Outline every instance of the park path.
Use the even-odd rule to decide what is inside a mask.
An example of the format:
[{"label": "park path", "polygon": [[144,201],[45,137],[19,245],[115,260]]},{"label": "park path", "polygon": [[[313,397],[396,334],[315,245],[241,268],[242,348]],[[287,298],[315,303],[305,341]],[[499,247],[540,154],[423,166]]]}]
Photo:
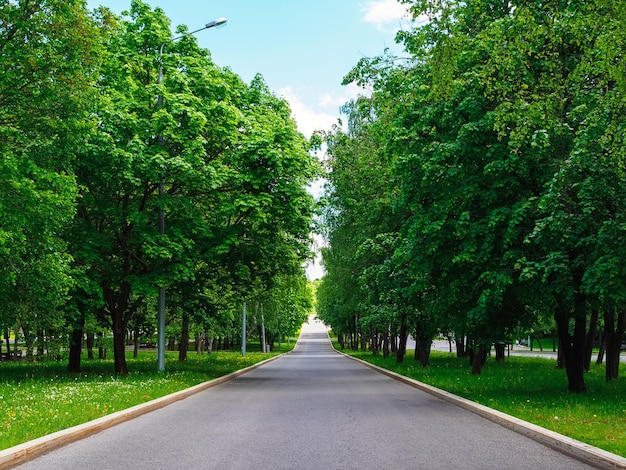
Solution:
[{"label": "park path", "polygon": [[71,444],[17,467],[22,470],[123,469],[143,470],[176,469],[342,469],[395,469],[519,469],[523,468],[578,469],[591,468],[538,443],[455,405],[397,381],[333,351],[324,325],[309,319],[293,352],[227,382],[165,407]]}]

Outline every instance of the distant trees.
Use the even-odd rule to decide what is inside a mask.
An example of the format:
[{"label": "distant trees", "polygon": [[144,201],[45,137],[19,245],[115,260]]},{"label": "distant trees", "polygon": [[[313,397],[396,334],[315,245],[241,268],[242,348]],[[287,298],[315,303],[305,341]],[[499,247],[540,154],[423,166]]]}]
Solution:
[{"label": "distant trees", "polygon": [[[362,285],[361,303],[341,305],[322,295],[319,311],[334,329],[336,318],[359,318],[358,325],[371,324],[384,310],[387,329],[408,319],[427,345],[438,331],[469,345],[473,372],[479,373],[492,343],[510,340],[548,314],[555,319],[570,390],[584,392],[584,360],[593,310],[603,311],[606,342],[616,348],[607,359],[607,380],[617,377],[620,345],[624,337],[623,290],[624,172],[624,60],[616,50],[623,46],[623,2],[491,2],[426,2],[406,0],[415,16],[426,15],[430,21],[398,35],[410,57],[398,63],[385,58],[363,59],[345,79],[369,85],[374,92],[347,107],[348,133],[336,129],[327,136],[330,154],[327,217],[332,223],[324,263],[328,274],[320,287],[320,293],[334,291],[338,297],[350,295],[342,289]],[[346,253],[370,253],[369,261],[356,265],[357,256],[350,256],[349,285],[335,254],[339,248]],[[386,224],[370,223],[387,195]],[[370,183],[372,165],[379,167],[375,175],[385,175],[387,187]]]},{"label": "distant trees", "polygon": [[[191,328],[210,329],[223,310],[239,310],[243,300],[284,288],[277,296],[295,301],[292,305],[280,304],[285,326],[294,312],[304,319],[308,303],[288,296],[304,279],[303,263],[309,256],[309,235],[313,206],[305,187],[317,172],[315,159],[308,154],[308,142],[298,133],[286,102],[272,94],[260,76],[247,85],[231,71],[218,68],[190,35],[173,42],[169,22],[163,11],[133,0],[128,15],[120,19],[104,8],[88,15],[82,2],[41,1],[0,4],[2,60],[6,61],[0,92],[1,171],[0,206],[0,254],[3,258],[0,289],[11,302],[3,312],[2,327],[15,328],[18,320],[26,335],[45,337],[45,328],[66,339],[71,331],[70,369],[78,371],[85,326],[97,322],[112,333],[116,374],[128,373],[124,352],[131,327],[141,329],[155,307],[157,286],[167,286],[172,311],[181,310],[179,333],[185,343]],[[159,234],[159,209],[165,212],[166,231]],[[158,84],[159,66],[164,69],[164,80]],[[188,30],[181,26],[177,32],[183,36]]]}]

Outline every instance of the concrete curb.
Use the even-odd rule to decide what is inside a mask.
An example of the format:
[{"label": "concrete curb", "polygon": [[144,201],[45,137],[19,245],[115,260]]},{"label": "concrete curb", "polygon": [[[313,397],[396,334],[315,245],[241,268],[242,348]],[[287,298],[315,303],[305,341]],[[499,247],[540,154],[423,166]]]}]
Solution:
[{"label": "concrete curb", "polygon": [[5,469],[13,467],[53,450],[102,431],[113,426],[167,406],[173,403],[210,388],[219,385],[281,357],[288,352],[270,358],[248,367],[221,377],[205,382],[181,391],[99,418],[95,420],[47,435],[10,448],[0,451],[0,469]]},{"label": "concrete curb", "polygon": [[468,410],[502,426],[532,439],[540,443],[587,464],[600,469],[626,469],[626,458],[603,450],[568,437],[479,404],[445,391],[385,369],[362,360],[348,355],[340,351],[335,351],[338,353],[378,371],[390,377]]}]

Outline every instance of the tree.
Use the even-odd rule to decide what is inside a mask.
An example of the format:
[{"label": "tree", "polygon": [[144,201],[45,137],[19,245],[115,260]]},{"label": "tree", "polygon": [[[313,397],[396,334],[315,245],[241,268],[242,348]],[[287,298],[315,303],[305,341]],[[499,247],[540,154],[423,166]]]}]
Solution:
[{"label": "tree", "polygon": [[[397,241],[397,232],[405,214],[393,204],[398,192],[396,181],[390,178],[391,166],[396,156],[385,143],[396,139],[395,128],[385,113],[391,102],[383,92],[380,97],[375,92],[370,98],[362,96],[344,106],[342,110],[348,120],[347,133],[337,127],[324,136],[328,147],[328,184],[323,217],[329,232],[330,249],[323,250],[323,262],[327,273],[322,282],[319,308],[320,316],[336,330],[340,329],[353,336],[352,346],[356,347],[359,334],[363,338],[369,333],[371,346],[376,352],[379,334],[383,336],[387,345],[390,328],[400,341],[400,348],[393,348],[399,363],[403,358],[408,330],[406,309],[395,309],[404,302],[394,296],[399,292],[379,284],[383,277],[380,273],[388,270],[395,247],[392,242]],[[344,84],[354,82],[363,87],[375,87],[378,82],[370,76],[371,68],[369,62],[364,60],[344,78]],[[332,284],[336,299],[326,299],[326,284]],[[341,319],[330,320],[330,309],[335,310]],[[354,297],[360,288],[365,295],[360,302]],[[398,276],[393,281],[404,282]]]},{"label": "tree", "polygon": [[[272,95],[259,77],[248,86],[229,70],[221,70],[211,62],[209,52],[200,49],[185,27],[179,28],[180,40],[172,43],[168,21],[160,9],[152,10],[139,0],[134,0],[127,19],[122,21],[100,9],[99,20],[108,51],[103,61],[99,84],[101,95],[93,112],[98,121],[98,130],[82,154],[75,170],[83,192],[72,236],[74,258],[87,265],[100,286],[114,339],[115,370],[119,375],[128,372],[123,349],[128,322],[159,285],[182,290],[192,285],[199,270],[232,267],[230,282],[242,285],[250,280],[255,287],[269,282],[276,273],[299,271],[303,276],[301,263],[308,255],[311,200],[304,188],[314,173],[313,159],[307,153],[307,142],[296,130],[286,102]],[[157,218],[160,209],[164,210],[167,223],[165,234],[159,234]],[[161,65],[165,71],[163,83],[157,84],[157,71]],[[163,195],[158,195],[160,181],[164,181]]]},{"label": "tree", "polygon": [[87,117],[88,102],[93,95],[94,69],[97,52],[97,34],[82,1],[22,0],[14,2],[0,2],[0,66],[3,72],[0,88],[0,292],[5,300],[1,323],[4,330],[21,322],[29,339],[36,332],[62,324],[61,308],[71,287],[70,259],[65,252],[66,245],[61,235],[63,228],[73,216],[76,184],[71,167],[74,158],[89,129]]},{"label": "tree", "polygon": [[[493,341],[507,340],[551,311],[558,326],[571,391],[584,391],[583,367],[589,311],[601,307],[611,310],[622,293],[615,261],[621,258],[621,249],[608,239],[621,240],[622,139],[623,65],[618,49],[623,36],[619,27],[621,2],[495,2],[488,0],[465,2],[408,1],[415,16],[426,14],[430,21],[398,35],[412,59],[396,65],[383,58],[362,60],[348,78],[373,87],[372,98],[360,100],[360,111],[349,113],[349,135],[336,134],[330,143],[333,191],[330,207],[331,234],[327,258],[365,285],[371,297],[359,309],[375,311],[380,304],[376,281],[381,273],[397,272],[381,268],[395,256],[405,261],[417,311],[435,313],[428,322],[469,338],[474,346],[473,372],[479,373]],[[394,183],[400,229],[376,231],[385,225],[372,224],[377,210],[358,202],[377,200],[360,188],[370,181],[364,162],[369,158],[391,170],[383,173]],[[406,242],[405,251],[399,245],[369,266],[364,258],[354,257],[360,247],[375,248],[376,235],[397,231]],[[618,315],[607,319],[619,340],[623,326]],[[328,282],[340,282],[332,277],[334,269],[327,266]],[[617,47],[606,40],[617,36]],[[339,247],[345,250],[346,256],[337,256]],[[338,227],[347,234],[338,239]]]},{"label": "tree", "polygon": [[[557,323],[571,391],[584,391],[583,365],[588,311],[599,303],[598,290],[608,288],[607,278],[592,280],[590,266],[599,266],[598,250],[599,237],[621,213],[621,168],[614,154],[614,125],[620,126],[614,107],[623,100],[608,77],[621,68],[615,54],[607,53],[603,38],[615,36],[618,4],[607,2],[549,2],[545,3],[475,1],[471,2],[412,2],[414,12],[431,15],[431,23],[400,36],[426,73],[421,75],[422,88],[430,91],[414,110],[412,154],[400,169],[418,184],[404,185],[414,214],[410,233],[417,234],[411,253],[418,272],[427,272],[439,299],[466,317],[469,334],[482,336],[484,344],[520,326],[532,324],[533,317],[551,308]],[[614,58],[611,66],[597,58],[604,55]],[[607,263],[605,274],[617,276]]]},{"label": "tree", "polygon": [[[576,392],[585,391],[584,374],[587,317],[596,308],[608,309],[607,315],[615,308],[612,300],[621,296],[622,287],[609,279],[617,274],[612,258],[621,254],[621,249],[615,245],[605,246],[607,233],[613,231],[615,222],[620,223],[623,204],[623,165],[615,146],[614,129],[622,119],[615,107],[622,108],[623,98],[597,57],[602,54],[599,45],[603,36],[611,35],[616,26],[613,20],[617,16],[613,6],[599,2],[580,4],[576,2],[561,10],[554,11],[556,22],[549,24],[545,36],[560,39],[551,43],[554,68],[548,77],[562,77],[553,96],[559,97],[551,117],[553,126],[547,147],[558,158],[559,165],[552,178],[548,180],[538,206],[539,212],[534,231],[529,239],[536,250],[536,262],[528,263],[532,270],[537,268],[552,291],[556,303],[555,314],[568,377],[569,389]],[[607,257],[606,248],[617,250]],[[573,7],[577,13],[572,15]]]}]

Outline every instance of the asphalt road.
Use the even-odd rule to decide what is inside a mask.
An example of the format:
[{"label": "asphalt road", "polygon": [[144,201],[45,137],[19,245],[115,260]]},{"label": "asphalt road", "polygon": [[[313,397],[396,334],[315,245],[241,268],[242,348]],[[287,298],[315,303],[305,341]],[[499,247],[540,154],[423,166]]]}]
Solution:
[{"label": "asphalt road", "polygon": [[343,470],[428,469],[513,469],[544,468],[569,470],[592,468],[452,404],[390,378],[332,351],[325,329],[315,321],[306,325],[295,350],[289,354],[230,381],[52,452],[15,468],[40,470],[103,469],[121,470],[196,469],[339,469]]}]

